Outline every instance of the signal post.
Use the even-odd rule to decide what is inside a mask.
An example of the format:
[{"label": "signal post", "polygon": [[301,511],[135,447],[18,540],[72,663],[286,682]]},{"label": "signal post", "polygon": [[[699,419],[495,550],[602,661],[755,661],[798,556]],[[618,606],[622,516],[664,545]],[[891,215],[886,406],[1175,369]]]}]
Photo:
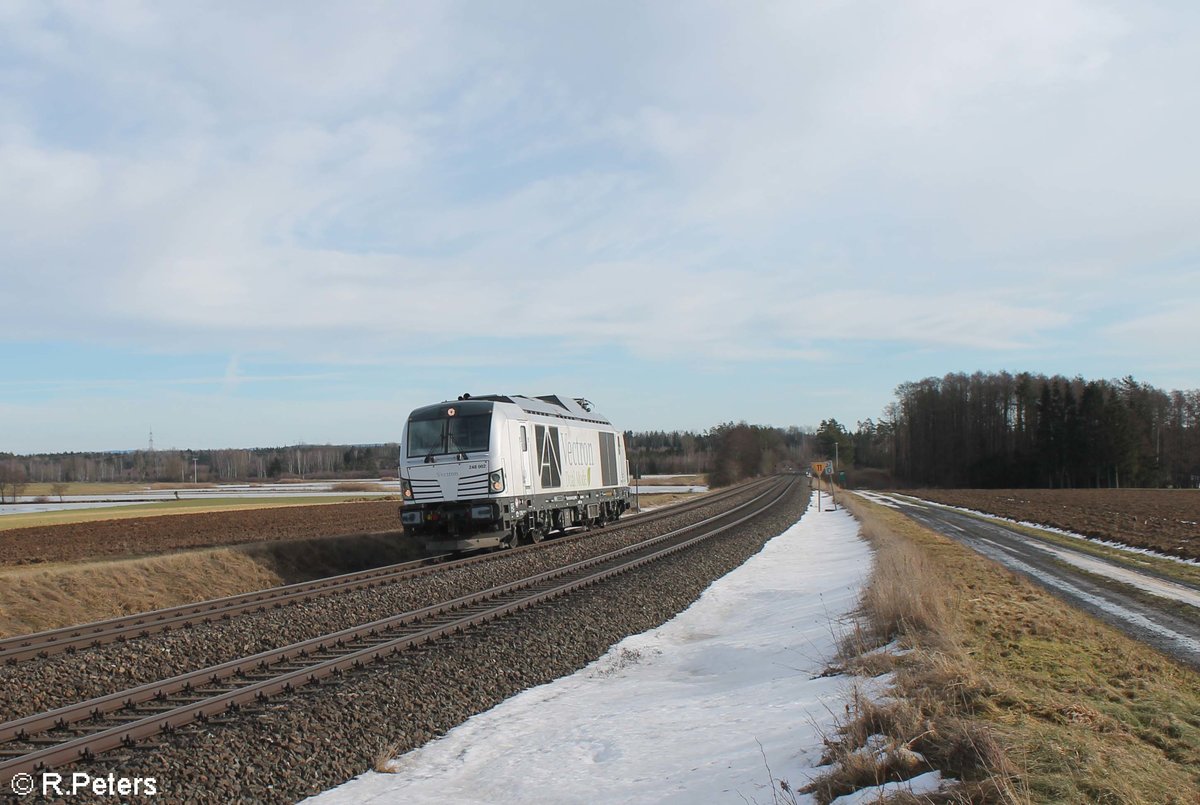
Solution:
[{"label": "signal post", "polygon": [[827,461],[817,461],[811,463],[811,470],[816,481],[816,486],[818,494],[818,509],[822,511],[821,492],[821,478],[824,476],[829,487],[829,494],[836,508],[836,500],[833,490],[833,477],[834,467],[833,462]]}]

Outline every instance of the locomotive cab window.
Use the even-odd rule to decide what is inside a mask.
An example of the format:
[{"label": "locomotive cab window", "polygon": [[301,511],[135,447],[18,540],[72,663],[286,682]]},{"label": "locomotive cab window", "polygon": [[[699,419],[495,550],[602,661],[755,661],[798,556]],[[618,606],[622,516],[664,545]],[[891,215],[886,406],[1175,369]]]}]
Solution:
[{"label": "locomotive cab window", "polygon": [[419,458],[487,451],[490,445],[491,412],[481,414],[434,417],[410,420],[408,424],[408,445],[407,454],[409,458]]}]

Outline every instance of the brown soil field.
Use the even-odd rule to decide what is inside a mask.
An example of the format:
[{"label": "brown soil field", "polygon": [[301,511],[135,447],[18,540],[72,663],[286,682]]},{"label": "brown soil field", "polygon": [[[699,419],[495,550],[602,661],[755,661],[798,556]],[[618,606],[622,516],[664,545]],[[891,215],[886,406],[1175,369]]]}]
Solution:
[{"label": "brown soil field", "polygon": [[1102,489],[939,490],[923,489],[903,493],[945,504],[967,508],[1016,520],[1050,526],[1095,538],[1153,550],[1187,559],[1200,560],[1200,490]]},{"label": "brown soil field", "polygon": [[225,546],[252,542],[301,539],[399,530],[399,503],[394,501],[365,501],[346,503],[148,517],[22,528],[0,532],[0,567],[50,562],[70,562],[85,559],[127,557],[206,547]]}]

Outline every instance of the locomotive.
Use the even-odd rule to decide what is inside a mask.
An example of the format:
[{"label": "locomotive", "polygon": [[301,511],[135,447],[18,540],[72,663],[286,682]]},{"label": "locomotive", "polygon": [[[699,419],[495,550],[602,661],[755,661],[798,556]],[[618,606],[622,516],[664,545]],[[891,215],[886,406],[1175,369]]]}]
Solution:
[{"label": "locomotive", "polygon": [[476,550],[533,543],[573,526],[600,526],[617,519],[630,506],[629,473],[623,435],[586,400],[555,395],[528,397],[516,395],[462,396],[458,399],[418,408],[410,413],[400,445],[401,519],[405,534],[419,540],[431,552]]}]

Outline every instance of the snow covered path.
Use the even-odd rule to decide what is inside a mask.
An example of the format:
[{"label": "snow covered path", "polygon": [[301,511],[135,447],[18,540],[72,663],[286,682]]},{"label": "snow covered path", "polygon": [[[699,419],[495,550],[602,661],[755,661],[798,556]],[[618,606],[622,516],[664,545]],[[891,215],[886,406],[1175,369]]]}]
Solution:
[{"label": "snow covered path", "polygon": [[711,585],[691,607],[660,628],[622,640],[600,659],[575,674],[522,693],[473,718],[443,737],[394,761],[395,774],[369,773],[305,802],[325,804],[434,802],[479,803],[772,803],[771,776],[802,788],[820,758],[822,733],[832,731],[833,714],[841,712],[847,677],[816,678],[834,651],[836,623],[855,603],[870,566],[869,548],[858,536],[857,523],[844,511],[819,511],[812,505],[800,521],[739,568]]}]

